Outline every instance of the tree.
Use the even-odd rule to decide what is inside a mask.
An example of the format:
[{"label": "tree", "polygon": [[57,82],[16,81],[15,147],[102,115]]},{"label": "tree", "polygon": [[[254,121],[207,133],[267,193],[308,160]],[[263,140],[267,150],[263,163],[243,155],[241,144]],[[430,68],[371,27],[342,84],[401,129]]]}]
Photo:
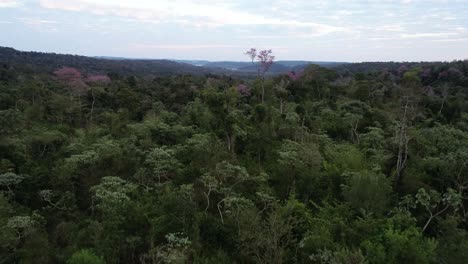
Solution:
[{"label": "tree", "polygon": [[280,102],[280,114],[283,114],[283,108],[284,102],[287,98],[288,94],[288,92],[287,88],[289,84],[289,81],[286,81],[282,79],[274,88],[274,91],[277,97],[279,98]]},{"label": "tree", "polygon": [[247,55],[250,59],[253,65],[256,67],[257,71],[257,78],[259,75],[259,69],[256,63],[255,62],[255,61],[257,57],[257,50],[256,48],[252,48],[246,52],[245,51],[245,55]]},{"label": "tree", "polygon": [[15,185],[19,184],[20,183],[24,180],[25,177],[21,175],[18,175],[12,172],[6,172],[8,173],[1,174],[0,177],[0,185],[6,187],[10,193],[12,193],[12,189],[11,188]]},{"label": "tree", "polygon": [[239,197],[239,188],[246,184],[253,184],[261,180],[261,177],[254,177],[249,175],[245,168],[231,164],[228,162],[224,161],[216,165],[215,171],[203,175],[200,180],[204,187],[203,196],[204,194],[206,200],[205,215],[212,205],[211,200],[214,194],[220,195],[220,199],[217,200],[216,206],[222,223],[224,224],[224,218],[223,209],[229,201],[232,201],[233,197]]},{"label": "tree", "polygon": [[140,257],[140,261],[144,264],[162,263],[175,264],[180,264],[187,263],[189,259],[189,252],[191,241],[182,233],[170,233],[165,236],[167,241],[165,244],[161,245],[156,248],[152,248],[149,252]]},{"label": "tree", "polygon": [[70,95],[75,94],[79,95],[83,94],[87,87],[86,83],[84,82],[83,77],[80,71],[75,68],[69,67],[63,67],[59,69],[57,69],[54,73],[58,80],[65,84],[70,90]]},{"label": "tree", "polygon": [[89,125],[91,123],[93,118],[94,108],[96,100],[95,90],[99,90],[99,93],[103,93],[102,88],[98,87],[108,84],[112,80],[106,75],[91,75],[86,78],[84,81],[90,85],[89,88],[91,95],[92,99],[90,112],[88,122]]},{"label": "tree", "polygon": [[265,75],[273,64],[275,58],[276,57],[271,54],[273,53],[271,49],[269,50],[263,50],[257,53],[257,49],[253,48],[252,49],[246,52],[245,54],[249,56],[253,64],[255,59],[256,59],[259,66],[258,66],[257,70],[258,74],[261,78],[262,93],[261,94],[261,101],[262,105],[264,103],[265,91]]},{"label": "tree", "polygon": [[106,262],[100,257],[96,255],[91,251],[86,249],[82,249],[82,250],[77,251],[68,259],[67,264],[105,264]]},{"label": "tree", "polygon": [[125,205],[126,202],[130,201],[129,194],[135,191],[136,187],[135,185],[124,180],[118,177],[112,176],[107,176],[102,178],[101,183],[91,188],[91,190],[94,194],[94,198],[96,202],[96,206],[104,212],[112,212]]},{"label": "tree", "polygon": [[150,190],[156,186],[161,186],[164,184],[169,182],[181,174],[183,170],[183,165],[179,162],[175,156],[176,154],[175,150],[165,147],[158,148],[154,148],[154,149],[147,153],[146,158],[144,162],[144,167],[139,170],[135,175],[138,182],[148,190]]},{"label": "tree", "polygon": [[252,216],[244,215],[243,223],[245,228],[242,228],[239,236],[241,252],[242,254],[251,258],[257,263],[268,264],[266,263],[278,264],[287,262],[288,252],[289,250],[293,251],[295,249],[291,248],[295,243],[295,238],[293,234],[295,228],[297,224],[297,219],[288,211],[286,206],[282,207],[277,204],[273,204],[272,209],[268,215],[263,219]]},{"label": "tree", "polygon": [[[397,187],[399,183],[408,160],[409,148],[408,146],[411,139],[410,133],[411,125],[415,118],[416,114],[417,101],[420,99],[421,89],[421,83],[416,70],[413,70],[406,72],[406,68],[401,72],[405,72],[401,82],[403,87],[402,88],[400,99],[401,108],[399,110],[399,119],[396,123],[396,133],[395,138],[398,149],[396,166],[395,187]],[[403,64],[401,68],[403,68]]]},{"label": "tree", "polygon": [[289,140],[285,140],[278,151],[278,164],[281,165],[280,176],[287,179],[285,184],[286,190],[284,197],[288,197],[296,191],[303,191],[313,187],[309,184],[317,182],[318,172],[320,171],[322,163],[322,156],[318,150],[318,146],[313,143],[303,144]]},{"label": "tree", "polygon": [[365,255],[370,263],[388,263],[392,264],[405,263],[434,263],[436,258],[435,253],[437,242],[432,239],[424,237],[420,230],[414,226],[414,219],[408,217],[403,215],[396,215],[387,220],[378,232],[361,243]]},{"label": "tree", "polygon": [[410,208],[414,208],[419,205],[424,208],[424,209],[428,215],[428,217],[422,229],[422,232],[425,232],[431,222],[437,217],[441,215],[451,208],[455,211],[459,210],[462,200],[462,196],[454,190],[449,187],[446,192],[442,194],[434,190],[427,191],[423,188],[420,188],[414,198],[410,196],[405,196],[403,200],[402,199],[402,204]]},{"label": "tree", "polygon": [[276,57],[272,55],[272,50],[261,50],[257,56],[258,60],[260,64],[260,72],[262,84],[262,93],[261,100],[262,104],[264,103],[265,91],[265,75],[273,64],[275,58]]},{"label": "tree", "polygon": [[377,171],[360,171],[362,172],[348,173],[347,184],[343,186],[344,197],[353,207],[362,209],[364,214],[368,214],[372,213],[377,214],[381,214],[387,211],[387,207],[390,201],[390,196],[392,189],[389,180],[381,173]]}]

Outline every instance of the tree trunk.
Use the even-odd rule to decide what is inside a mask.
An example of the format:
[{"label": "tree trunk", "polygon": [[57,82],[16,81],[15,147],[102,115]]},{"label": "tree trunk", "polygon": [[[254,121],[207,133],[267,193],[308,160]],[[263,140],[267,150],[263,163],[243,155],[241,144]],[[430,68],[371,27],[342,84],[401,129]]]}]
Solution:
[{"label": "tree trunk", "polygon": [[92,101],[90,113],[90,117],[88,121],[88,127],[91,123],[93,118],[93,114],[95,101],[94,89],[91,88]]},{"label": "tree trunk", "polygon": [[280,113],[282,116],[283,112],[283,100],[284,99],[280,98]]},{"label": "tree trunk", "polygon": [[407,114],[409,102],[409,99],[407,98],[405,103],[403,117],[399,128],[397,138],[398,136],[398,147],[397,168],[395,182],[395,187],[397,186],[400,180],[407,161],[408,155],[408,147],[409,139],[407,133]]},{"label": "tree trunk", "polygon": [[264,85],[264,76],[262,76],[261,85],[262,83],[262,89],[261,102],[263,105],[264,101],[264,96],[265,92]]}]

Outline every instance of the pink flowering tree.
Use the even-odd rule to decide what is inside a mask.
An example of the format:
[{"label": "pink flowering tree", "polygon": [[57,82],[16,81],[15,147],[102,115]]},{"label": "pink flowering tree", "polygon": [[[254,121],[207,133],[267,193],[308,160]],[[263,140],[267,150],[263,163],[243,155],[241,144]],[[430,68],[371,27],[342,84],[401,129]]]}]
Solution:
[{"label": "pink flowering tree", "polygon": [[397,72],[399,76],[402,76],[410,69],[405,65],[404,64],[400,66],[397,70]]},{"label": "pink flowering tree", "polygon": [[269,50],[261,50],[257,56],[260,66],[260,72],[263,77],[273,64],[275,58],[276,57],[272,55],[272,51],[271,49]]},{"label": "pink flowering tree", "polygon": [[438,75],[438,77],[439,81],[440,79],[444,79],[448,77],[449,75],[448,71],[441,71]]},{"label": "pink flowering tree", "polygon": [[250,96],[251,92],[250,88],[247,86],[243,84],[239,84],[239,85],[235,87],[235,90],[242,96]]},{"label": "pink flowering tree", "polygon": [[264,99],[265,91],[264,82],[265,76],[266,74],[273,64],[275,58],[271,49],[269,50],[264,50],[257,52],[257,49],[253,48],[252,48],[248,51],[244,53],[251,59],[252,63],[255,63],[255,59],[257,62],[257,75],[261,77],[262,90],[261,101],[263,103],[264,103]]},{"label": "pink flowering tree", "polygon": [[55,70],[54,73],[60,81],[70,81],[77,80],[82,78],[82,73],[75,68],[69,67],[62,67],[62,68]]},{"label": "pink flowering tree", "polygon": [[288,76],[291,81],[296,81],[303,75],[304,71],[302,70],[298,72],[292,71],[288,73]]},{"label": "pink flowering tree", "polygon": [[419,77],[422,79],[427,79],[431,77],[432,72],[431,68],[426,68],[420,72]]},{"label": "pink flowering tree", "polygon": [[[72,101],[75,99],[74,96],[78,96],[78,100],[80,100],[80,97],[89,91],[91,92],[92,99],[90,111],[88,120],[88,124],[92,123],[95,101],[96,101],[95,94],[95,89],[98,87],[93,87],[97,84],[105,84],[110,82],[112,80],[106,75],[90,75],[85,78],[80,71],[75,68],[69,67],[63,67],[53,72],[56,78],[68,88],[70,92],[70,100]],[[79,104],[81,113],[81,107],[82,105],[81,102]]]},{"label": "pink flowering tree", "polygon": [[58,80],[64,84],[70,89],[70,93],[72,94],[76,94],[80,95],[84,93],[87,89],[87,86],[83,80],[83,77],[80,71],[75,68],[69,67],[62,67],[62,68],[55,70],[54,73]]}]

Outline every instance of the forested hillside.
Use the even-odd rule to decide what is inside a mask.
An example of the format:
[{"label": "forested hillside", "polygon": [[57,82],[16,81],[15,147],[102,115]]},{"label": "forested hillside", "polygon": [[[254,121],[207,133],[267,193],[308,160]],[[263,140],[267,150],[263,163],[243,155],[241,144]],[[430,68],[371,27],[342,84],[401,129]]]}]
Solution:
[{"label": "forested hillside", "polygon": [[2,49],[0,61],[0,263],[341,263],[466,263],[468,258],[467,188],[468,184],[468,62],[348,64],[334,70],[312,65],[303,71],[246,79],[214,74],[158,74],[157,63],[90,59],[85,57],[45,54],[12,57],[16,52]]},{"label": "forested hillside", "polygon": [[4,65],[10,67],[15,67],[16,71],[40,72],[47,71],[51,72],[60,67],[72,67],[89,72],[117,74],[127,76],[134,75],[138,75],[142,77],[148,77],[166,76],[176,74],[186,74],[201,75],[211,73],[226,73],[226,70],[199,67],[189,64],[176,62],[169,60],[128,59],[120,58],[98,58],[75,55],[57,54],[38,52],[26,52],[4,47],[0,47],[0,65]]}]

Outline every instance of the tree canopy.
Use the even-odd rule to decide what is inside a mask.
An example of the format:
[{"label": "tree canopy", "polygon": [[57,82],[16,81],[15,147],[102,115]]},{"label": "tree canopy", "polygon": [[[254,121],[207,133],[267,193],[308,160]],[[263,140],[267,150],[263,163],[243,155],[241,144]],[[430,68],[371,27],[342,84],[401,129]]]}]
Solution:
[{"label": "tree canopy", "polygon": [[312,65],[302,71],[273,75],[265,74],[273,61],[272,51],[250,50],[248,56],[261,62],[258,76],[246,78],[211,73],[183,74],[157,74],[154,63],[105,61],[80,57],[37,54],[4,53],[0,59],[0,263],[401,263],[466,263],[468,248],[467,198],[468,178],[468,61],[441,63],[377,63],[347,64],[331,70]]}]

